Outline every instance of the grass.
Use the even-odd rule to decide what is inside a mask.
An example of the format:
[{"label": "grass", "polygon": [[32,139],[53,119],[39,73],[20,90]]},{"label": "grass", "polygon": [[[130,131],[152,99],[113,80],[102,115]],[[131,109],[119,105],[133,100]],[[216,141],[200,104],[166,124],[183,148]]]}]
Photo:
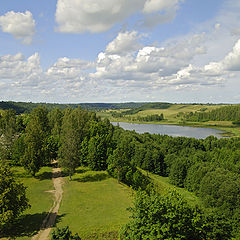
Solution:
[{"label": "grass", "polygon": [[183,196],[183,197],[189,204],[193,206],[197,205],[202,206],[202,203],[200,199],[194,194],[186,190],[186,189],[175,186],[169,183],[169,179],[168,177],[164,177],[154,174],[151,173],[141,169],[141,172],[149,177],[152,181],[156,189],[160,194],[164,194],[168,192],[169,190],[173,190],[176,191]]},{"label": "grass", "polygon": [[21,217],[11,230],[6,238],[0,238],[3,239],[8,239],[8,238],[21,240],[30,239],[35,234],[39,231],[41,225],[43,220],[51,207],[53,203],[53,199],[52,194],[46,191],[52,190],[54,189],[51,178],[52,177],[51,168],[49,167],[43,167],[40,171],[36,176],[36,178],[31,177],[30,175],[26,174],[25,170],[21,167],[14,167],[13,171],[15,175],[27,188],[27,196],[30,201],[31,208],[25,211]]},{"label": "grass", "polygon": [[124,185],[118,184],[116,180],[112,178],[104,171],[98,172],[90,171],[85,168],[79,168],[76,174],[72,177],[72,181],[69,181],[67,177],[65,177],[64,192],[59,214],[64,216],[57,225],[59,227],[67,226],[68,225],[73,233],[79,233],[79,235],[83,240],[94,239],[92,240],[103,239],[118,239],[118,231],[122,225],[128,222],[129,218],[129,214],[126,208],[130,206],[132,201],[132,193],[130,189]]}]

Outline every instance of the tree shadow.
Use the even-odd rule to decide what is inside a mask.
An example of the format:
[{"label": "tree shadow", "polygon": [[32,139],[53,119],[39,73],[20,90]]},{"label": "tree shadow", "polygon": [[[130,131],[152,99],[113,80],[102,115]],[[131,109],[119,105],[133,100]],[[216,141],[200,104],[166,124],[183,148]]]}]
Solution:
[{"label": "tree shadow", "polygon": [[[14,239],[18,237],[25,237],[23,236],[31,237],[38,233],[40,229],[44,229],[43,222],[45,219],[48,213],[47,212],[43,212],[41,213],[31,214],[27,214],[23,215],[15,221],[13,225],[7,230],[1,234],[0,233],[0,237],[11,238],[9,239]],[[53,226],[57,223],[61,221],[61,219],[67,214],[57,215],[56,217],[56,213],[50,213],[47,219],[52,218],[50,219],[54,219],[54,223],[53,221],[51,225],[47,227],[51,227]]]},{"label": "tree shadow", "polygon": [[84,173],[89,171],[91,169],[85,168],[79,168],[75,170],[75,173],[80,173],[78,174]]},{"label": "tree shadow", "polygon": [[52,179],[53,175],[52,176],[52,172],[44,172],[42,173],[37,175],[36,178],[37,179],[41,181],[44,180],[48,180]]},{"label": "tree shadow", "polygon": [[107,173],[97,173],[93,174],[90,174],[84,175],[80,177],[72,179],[74,180],[72,181],[85,182],[90,182],[101,181],[106,179],[110,177],[109,176]]},{"label": "tree shadow", "polygon": [[46,212],[42,212],[42,213],[31,214],[27,214],[23,215],[19,218],[15,222],[3,235],[3,237],[10,237],[10,239],[18,237],[26,236],[30,237],[37,233],[40,229],[42,223],[47,214]]}]

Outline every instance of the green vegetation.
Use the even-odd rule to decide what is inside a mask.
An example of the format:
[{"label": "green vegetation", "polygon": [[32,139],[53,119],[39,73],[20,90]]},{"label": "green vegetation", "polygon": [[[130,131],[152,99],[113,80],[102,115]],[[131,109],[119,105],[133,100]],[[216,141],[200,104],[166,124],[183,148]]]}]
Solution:
[{"label": "green vegetation", "polygon": [[9,166],[5,164],[1,163],[0,168],[0,233],[4,231],[5,229],[9,229],[12,225],[15,219],[25,210],[30,207],[28,200],[26,196],[26,188],[23,184],[16,181],[16,179],[11,171]]},{"label": "green vegetation", "polygon": [[21,182],[26,186],[26,195],[32,208],[26,210],[13,224],[11,229],[4,234],[3,237],[8,237],[15,238],[19,240],[25,240],[29,239],[39,231],[43,221],[47,214],[53,203],[53,199],[52,194],[47,191],[53,190],[51,167],[44,167],[38,172],[34,178],[30,175],[26,174],[25,170],[21,167],[13,167],[12,170],[14,172],[14,176]]},{"label": "green vegetation", "polygon": [[52,232],[51,236],[51,240],[81,240],[79,236],[78,235],[78,234],[73,235],[68,226],[63,228],[58,228]]},{"label": "green vegetation", "polygon": [[128,240],[149,239],[158,239],[162,240],[167,239],[194,239],[198,240],[213,239],[218,239],[227,240],[231,235],[231,228],[229,223],[220,222],[216,226],[214,215],[206,215],[197,207],[190,207],[182,197],[174,192],[170,192],[166,195],[161,195],[151,192],[153,193],[148,194],[144,192],[138,192],[134,203],[134,207],[130,209],[132,216],[131,215],[132,220],[122,228],[120,235],[120,239]]},{"label": "green vegetation", "polygon": [[[82,239],[117,239],[120,225],[127,224],[121,235],[125,239],[133,239],[146,216],[151,218],[155,216],[151,210],[158,203],[156,222],[150,221],[143,233],[139,233],[141,238],[147,238],[158,232],[157,239],[163,239],[166,233],[174,238],[177,232],[179,238],[199,236],[199,239],[239,239],[240,235],[238,220],[240,216],[240,181],[240,138],[218,139],[212,136],[205,139],[200,139],[181,137],[172,137],[164,135],[139,134],[133,131],[126,131],[118,127],[113,127],[108,120],[102,120],[94,113],[79,108],[55,109],[49,112],[45,107],[38,107],[29,114],[17,116],[13,110],[1,111],[0,118],[0,161],[16,168],[18,172],[23,170],[18,165],[24,167],[34,178],[24,172],[16,174],[30,190],[28,198],[33,206],[28,217],[16,215],[11,221],[17,224],[14,231],[8,231],[14,236],[32,236],[33,232],[39,229],[40,223],[46,214],[46,208],[50,202],[51,195],[44,195],[41,191],[52,189],[51,174],[42,172],[52,159],[59,158],[61,166],[72,181],[65,180],[63,201],[57,220],[57,227],[69,226],[72,231],[79,233]],[[175,120],[164,119],[160,121],[171,123],[175,121],[183,124],[185,114],[179,111],[195,109],[201,113],[211,112],[213,108],[222,108],[215,105],[171,105],[163,106],[159,103],[150,106],[157,109],[149,109],[146,105],[139,111],[131,115],[124,115],[125,119],[134,119],[138,116],[151,113],[161,115],[160,111],[164,111]],[[139,215],[139,207],[136,203],[132,210],[133,217],[137,221],[127,223],[128,214],[124,209],[132,204],[128,189],[145,191],[141,195],[140,207],[145,214]],[[175,189],[181,196],[168,194],[168,188]],[[228,122],[221,122],[222,126],[235,125],[227,117]],[[174,229],[178,218],[180,231],[173,231],[168,229]],[[155,201],[149,201],[143,196],[148,196]],[[46,198],[39,203],[40,195]],[[166,198],[157,194],[167,194]],[[168,209],[167,213],[163,214],[164,209]],[[29,224],[32,215],[34,220]],[[195,205],[201,205],[201,209]],[[181,219],[181,215],[187,219]],[[40,185],[45,181],[45,185]]]},{"label": "green vegetation", "polygon": [[129,212],[125,209],[131,205],[131,192],[129,188],[124,185],[116,183],[118,182],[109,176],[106,171],[91,171],[82,167],[77,169],[75,174],[70,182],[66,180],[64,186],[64,193],[62,203],[60,209],[60,216],[62,216],[57,224],[58,227],[62,227],[68,225],[73,232],[77,232],[82,240],[89,239],[95,240],[100,239],[107,239],[105,240],[117,239],[120,227],[128,221]]},{"label": "green vegetation", "polygon": [[46,107],[48,110],[52,110],[56,108],[58,108],[62,110],[66,108],[76,109],[76,108],[80,107],[83,109],[98,111],[105,109],[123,109],[136,108],[141,106],[145,104],[146,103],[137,103],[133,102],[123,103],[87,103],[71,104],[67,104],[47,103],[42,103],[22,102],[2,101],[0,103],[0,109],[6,110],[11,109],[15,110],[17,114],[25,113],[29,113],[34,109],[40,106]]}]

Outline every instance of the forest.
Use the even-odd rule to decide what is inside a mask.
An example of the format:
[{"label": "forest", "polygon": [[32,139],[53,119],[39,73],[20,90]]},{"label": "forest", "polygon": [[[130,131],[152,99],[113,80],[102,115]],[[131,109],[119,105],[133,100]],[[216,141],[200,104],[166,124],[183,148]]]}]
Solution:
[{"label": "forest", "polygon": [[240,105],[233,105],[231,106],[226,106],[206,112],[205,113],[205,109],[202,109],[202,111],[196,112],[192,112],[185,114],[184,115],[184,119],[188,121],[194,121],[198,122],[205,121],[233,121],[233,123],[238,124],[240,124]]},{"label": "forest", "polygon": [[[131,220],[122,226],[119,232],[119,239],[232,239],[240,239],[239,221],[240,217],[240,138],[224,138],[218,139],[212,136],[202,139],[179,137],[172,137],[165,135],[138,134],[134,131],[127,131],[110,123],[108,119],[101,119],[94,113],[81,108],[54,108],[50,110],[43,106],[39,106],[27,114],[18,114],[12,109],[0,111],[0,163],[0,233],[11,231],[15,221],[26,209],[30,207],[24,185],[16,180],[11,168],[15,166],[23,166],[27,173],[35,177],[41,168],[50,164],[52,160],[58,159],[60,165],[69,178],[70,182],[79,166],[86,166],[95,171],[106,170],[110,176],[125,184],[134,190],[135,198],[132,207],[130,208]],[[175,191],[170,191],[166,194],[160,194],[149,176],[145,173],[151,173],[168,178],[172,184],[193,193],[201,200],[202,204],[193,206]],[[207,118],[225,111],[226,119],[238,121],[238,107],[234,108],[229,105],[229,111],[220,108],[208,113]],[[230,118],[230,112],[237,117]]]}]

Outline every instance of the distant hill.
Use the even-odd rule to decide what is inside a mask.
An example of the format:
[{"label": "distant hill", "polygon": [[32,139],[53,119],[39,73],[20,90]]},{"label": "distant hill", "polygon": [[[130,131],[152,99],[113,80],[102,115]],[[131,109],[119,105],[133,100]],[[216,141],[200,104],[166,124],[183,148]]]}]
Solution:
[{"label": "distant hill", "polygon": [[133,102],[121,103],[87,103],[71,104],[67,104],[47,103],[42,103],[22,102],[4,101],[0,101],[0,109],[6,110],[7,109],[14,109],[18,114],[26,112],[30,112],[35,108],[38,106],[44,106],[48,109],[50,110],[54,108],[64,109],[67,108],[76,108],[80,106],[81,108],[89,110],[97,111],[111,109],[128,109],[137,108],[142,106],[147,103],[137,103]]},{"label": "distant hill", "polygon": [[135,107],[132,109],[125,111],[122,112],[123,115],[132,115],[138,113],[138,112],[150,109],[167,109],[174,104],[163,102],[151,102],[149,103],[145,103],[141,106]]}]

